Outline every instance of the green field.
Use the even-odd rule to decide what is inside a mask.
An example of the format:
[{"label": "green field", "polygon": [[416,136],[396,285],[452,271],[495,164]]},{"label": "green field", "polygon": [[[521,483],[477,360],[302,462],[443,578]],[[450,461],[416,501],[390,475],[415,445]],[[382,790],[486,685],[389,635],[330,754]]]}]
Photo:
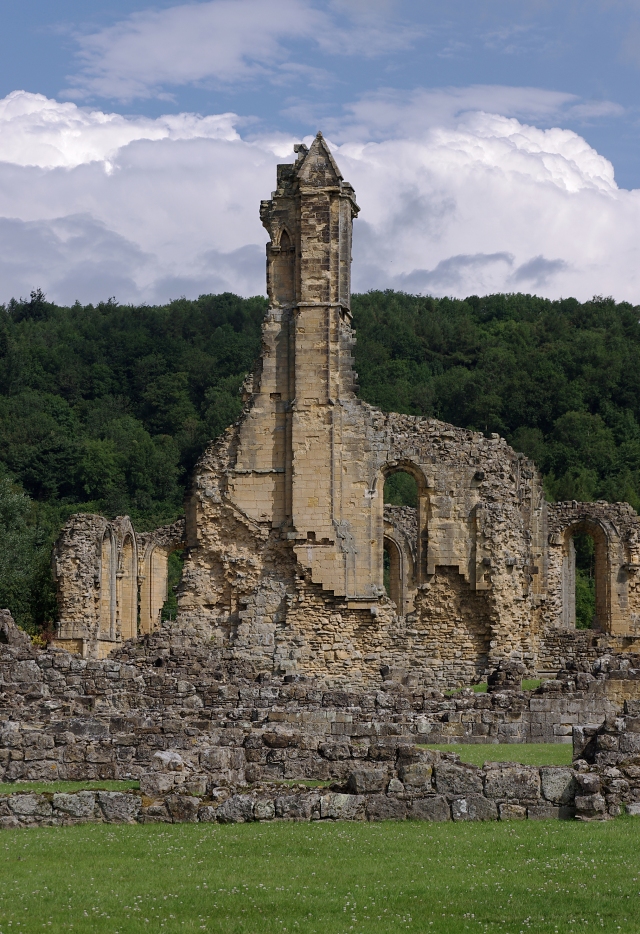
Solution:
[{"label": "green field", "polygon": [[463,762],[481,766],[487,761],[509,761],[518,762],[525,765],[544,766],[548,765],[552,766],[571,765],[572,759],[572,744],[523,743],[513,744],[483,744],[432,744],[419,746],[422,748],[439,750],[445,752],[452,752],[458,754]]},{"label": "green field", "polygon": [[640,911],[640,820],[628,817],[605,823],[543,822],[467,824],[391,823],[293,823],[230,825],[85,826],[4,831],[0,838],[0,932],[91,932],[97,934],[210,931],[222,934],[292,934],[385,934],[390,931],[453,933],[457,932],[559,932],[600,931],[638,934]]}]

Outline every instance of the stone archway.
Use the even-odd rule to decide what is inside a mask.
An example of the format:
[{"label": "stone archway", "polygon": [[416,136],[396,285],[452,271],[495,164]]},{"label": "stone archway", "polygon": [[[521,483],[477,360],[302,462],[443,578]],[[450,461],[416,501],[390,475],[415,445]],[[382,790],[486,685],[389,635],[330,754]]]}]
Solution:
[{"label": "stone archway", "polygon": [[573,542],[576,535],[585,535],[590,537],[594,544],[595,616],[591,628],[611,632],[611,590],[608,541],[606,533],[600,524],[588,519],[582,519],[566,527],[564,532],[562,550],[563,628],[571,628],[576,626],[576,550]]},{"label": "stone archway", "polygon": [[[398,552],[398,565],[402,577],[403,609],[398,609],[399,615],[404,615],[408,610],[407,604],[413,602],[409,597],[409,591],[418,587],[426,579],[426,558],[429,503],[426,480],[422,471],[411,461],[404,460],[388,463],[382,470],[382,481],[380,485],[380,502],[383,512],[383,537],[381,553],[385,552],[385,539],[393,541]],[[403,473],[408,475],[415,481],[416,493],[416,506],[390,506],[385,503],[384,486],[390,477]]]},{"label": "stone archway", "polygon": [[128,532],[124,538],[120,554],[120,563],[118,573],[118,605],[121,639],[126,640],[137,636],[138,622],[138,594],[137,571],[137,551],[133,532]]},{"label": "stone archway", "polygon": [[575,551],[572,540],[577,534],[590,536],[594,544],[594,567],[596,608],[593,629],[613,635],[623,635],[629,633],[629,563],[622,534],[616,523],[616,507],[603,503],[585,503],[569,502],[550,505],[548,515],[549,527],[547,573],[547,619],[558,628],[571,631],[575,626]]},{"label": "stone archway", "polygon": [[383,540],[383,546],[386,557],[385,562],[384,584],[387,594],[396,606],[398,616],[405,616],[412,611],[415,597],[414,565],[410,544],[405,538],[403,531],[394,520],[394,515],[389,516],[385,511],[385,532]]},{"label": "stone archway", "polygon": [[168,563],[170,554],[185,547],[185,530],[182,521],[170,526],[164,527],[151,533],[143,533],[138,537],[139,545],[140,621],[140,632],[144,634],[152,632],[159,626],[162,608],[167,598],[168,586]]},{"label": "stone archway", "polygon": [[108,529],[102,537],[100,552],[100,572],[99,577],[100,583],[99,606],[99,639],[116,640],[116,563],[117,559],[115,538]]}]

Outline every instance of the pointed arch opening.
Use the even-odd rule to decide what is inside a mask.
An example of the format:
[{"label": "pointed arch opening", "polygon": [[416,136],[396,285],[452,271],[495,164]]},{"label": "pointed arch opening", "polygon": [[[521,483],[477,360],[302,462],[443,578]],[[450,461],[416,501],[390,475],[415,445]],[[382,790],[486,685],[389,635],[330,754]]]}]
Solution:
[{"label": "pointed arch opening", "polygon": [[175,620],[177,615],[178,608],[177,601],[176,590],[182,578],[182,574],[184,563],[184,552],[181,550],[175,550],[168,555],[167,572],[167,596],[160,613],[160,618],[162,622]]},{"label": "pointed arch opening", "polygon": [[562,582],[563,625],[567,628],[609,630],[611,621],[608,546],[606,533],[597,522],[582,520],[568,527],[564,532]]},{"label": "pointed arch opening", "polygon": [[386,466],[382,474],[383,534],[380,551],[382,560],[381,574],[384,591],[396,606],[397,615],[403,616],[412,611],[419,578],[424,545],[424,535],[427,497],[425,480],[418,468],[409,463],[394,463]]},{"label": "pointed arch opening", "polygon": [[402,551],[398,543],[391,537],[385,536],[383,540],[383,578],[385,590],[389,598],[395,603],[399,613],[403,616],[405,580]]},{"label": "pointed arch opening", "polygon": [[287,229],[285,228],[281,231],[277,247],[272,252],[273,283],[275,300],[280,304],[293,304],[296,299],[295,278],[296,258],[293,240]]},{"label": "pointed arch opening", "polygon": [[115,639],[116,591],[115,543],[110,532],[107,531],[102,539],[100,557],[100,599],[99,630],[100,638]]},{"label": "pointed arch opening", "polygon": [[121,558],[121,565],[119,575],[119,598],[118,602],[120,618],[120,626],[121,636],[123,640],[134,638],[137,634],[138,613],[136,551],[132,536],[128,533],[123,542]]}]

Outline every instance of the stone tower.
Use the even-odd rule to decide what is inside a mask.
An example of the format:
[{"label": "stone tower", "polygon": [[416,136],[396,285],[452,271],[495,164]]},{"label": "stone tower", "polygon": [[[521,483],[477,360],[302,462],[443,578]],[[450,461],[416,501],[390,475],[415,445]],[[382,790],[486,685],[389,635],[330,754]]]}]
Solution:
[{"label": "stone tower", "polygon": [[[254,400],[240,432],[231,494],[241,509],[260,522],[267,520],[293,547],[299,562],[312,573],[313,580],[342,595],[369,600],[380,592],[380,574],[358,566],[356,532],[350,506],[356,488],[359,493],[357,508],[371,512],[367,498],[368,478],[362,474],[359,454],[354,460],[344,440],[345,424],[357,408],[350,305],[350,280],[352,221],[359,211],[352,186],[345,182],[320,132],[309,148],[298,144],[296,163],[277,166],[277,188],[270,200],[261,203],[261,218],[271,238],[267,250],[267,284],[270,306],[263,333],[263,356],[254,384]],[[370,539],[369,521],[361,531]]]}]

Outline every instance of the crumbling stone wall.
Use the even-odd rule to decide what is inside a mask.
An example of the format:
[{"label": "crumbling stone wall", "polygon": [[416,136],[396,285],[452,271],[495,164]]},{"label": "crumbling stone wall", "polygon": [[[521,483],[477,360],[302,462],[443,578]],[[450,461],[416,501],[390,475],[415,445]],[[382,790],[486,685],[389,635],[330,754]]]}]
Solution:
[{"label": "crumbling stone wall", "polygon": [[185,537],[184,520],[139,536],[127,516],[110,521],[97,515],[77,514],[68,520],[54,548],[52,566],[58,594],[59,618],[55,645],[86,657],[102,658],[124,641],[156,628],[159,622],[159,614],[167,595],[167,564],[169,552],[180,547]]},{"label": "crumbling stone wall", "polygon": [[0,795],[0,828],[66,825],[83,822],[138,823],[218,822],[225,823],[278,820],[392,820],[469,821],[569,818],[576,814],[575,800],[581,775],[568,768],[530,768],[511,763],[486,763],[483,769],[460,763],[457,756],[422,750],[406,744],[392,750],[380,749],[381,757],[351,771],[345,783],[311,791],[303,785],[291,787],[274,782],[257,783],[249,787],[219,782],[204,775],[183,774],[180,754],[165,752],[166,772],[154,771],[142,778],[140,792],[121,793],[104,791],[46,795],[26,794]]},{"label": "crumbling stone wall", "polygon": [[553,628],[570,629],[575,625],[575,557],[571,537],[577,532],[585,533],[593,537],[595,548],[596,617],[594,628],[615,637],[628,638],[627,649],[633,639],[640,640],[640,519],[630,505],[623,503],[611,504],[604,502],[580,503],[574,502],[555,503],[548,508],[547,593],[542,622]]},{"label": "crumbling stone wall", "polygon": [[[459,686],[483,679],[505,656],[520,660],[530,673],[555,671],[569,658],[596,656],[599,640],[574,632],[572,532],[589,530],[597,543],[597,628],[608,637],[607,650],[629,650],[640,635],[640,519],[627,504],[546,504],[536,466],[494,434],[488,437],[431,419],[383,413],[357,398],[350,296],[351,234],[358,205],[320,133],[310,147],[296,146],[296,162],[278,166],[276,191],[260,208],[267,234],[267,287],[270,304],[263,323],[261,356],[245,386],[242,417],[208,448],[196,466],[186,506],[186,530],[176,526],[137,537],[125,516],[110,523],[99,517],[73,516],[55,549],[60,608],[59,644],[90,657],[103,657],[123,639],[155,629],[166,593],[166,561],[171,548],[187,546],[179,599],[178,626],[214,643],[227,663],[285,676],[302,673],[323,679],[375,685],[380,664],[419,671],[424,684]],[[418,492],[416,509],[384,507],[384,483],[398,470],[413,475]],[[384,592],[384,548],[390,556],[390,593]]]},{"label": "crumbling stone wall", "polygon": [[177,750],[193,771],[211,769],[213,762],[235,782],[306,778],[342,781],[358,764],[393,757],[395,746],[404,743],[570,742],[573,726],[603,723],[607,716],[620,714],[624,700],[640,697],[640,658],[608,656],[598,661],[592,672],[565,670],[534,693],[497,688],[487,695],[464,690],[449,697],[420,680],[417,673],[381,667],[376,687],[366,690],[359,679],[339,686],[332,680],[291,676],[279,678],[247,668],[242,676],[235,664],[230,671],[223,653],[198,639],[195,633],[168,626],[148,636],[125,643],[110,659],[84,659],[58,649],[39,650],[6,619],[7,642],[0,643],[0,780],[139,778],[148,769],[156,752]]},{"label": "crumbling stone wall", "polygon": [[[619,768],[605,763],[595,765],[577,757],[571,767],[527,767],[514,762],[485,762],[482,768],[460,762],[459,757],[401,743],[392,746],[382,743],[368,750],[371,758],[362,756],[342,782],[310,790],[303,784],[280,784],[277,778],[248,785],[236,781],[217,755],[207,761],[204,771],[191,767],[176,750],[155,753],[150,770],[141,776],[139,792],[82,791],[75,794],[22,794],[0,795],[0,828],[65,825],[83,822],[138,823],[216,822],[231,823],[277,820],[382,820],[469,821],[558,819],[603,820],[618,816],[624,808],[631,814],[640,814],[640,771],[637,754],[618,759]],[[577,749],[581,735],[579,729],[576,733]]]}]

